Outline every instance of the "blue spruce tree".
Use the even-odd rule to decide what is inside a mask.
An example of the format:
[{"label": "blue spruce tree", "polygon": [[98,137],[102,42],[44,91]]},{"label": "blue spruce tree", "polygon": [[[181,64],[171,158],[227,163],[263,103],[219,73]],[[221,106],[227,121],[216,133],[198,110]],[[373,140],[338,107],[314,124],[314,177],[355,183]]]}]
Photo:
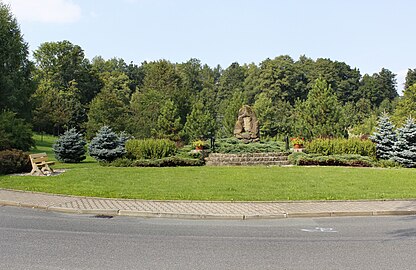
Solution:
[{"label": "blue spruce tree", "polygon": [[75,128],[72,128],[64,133],[56,142],[53,146],[53,150],[55,154],[56,160],[67,163],[78,163],[86,158],[85,154],[86,152],[85,146],[86,142],[81,134],[77,132]]},{"label": "blue spruce tree", "polygon": [[376,143],[376,152],[377,158],[387,160],[393,157],[393,146],[397,139],[396,133],[395,133],[393,124],[390,121],[388,114],[384,113],[380,118],[378,123],[378,127],[376,128],[376,132],[369,138]]},{"label": "blue spruce tree", "polygon": [[103,126],[97,133],[95,137],[91,141],[89,148],[89,152],[92,157],[99,161],[104,162],[109,162],[113,161],[118,158],[123,156],[126,153],[124,145],[127,138],[124,132],[120,137],[115,133],[107,126]]},{"label": "blue spruce tree", "polygon": [[398,129],[397,140],[393,147],[394,155],[392,159],[397,162],[408,168],[412,168],[416,167],[416,125],[413,119],[410,116],[402,128]]}]

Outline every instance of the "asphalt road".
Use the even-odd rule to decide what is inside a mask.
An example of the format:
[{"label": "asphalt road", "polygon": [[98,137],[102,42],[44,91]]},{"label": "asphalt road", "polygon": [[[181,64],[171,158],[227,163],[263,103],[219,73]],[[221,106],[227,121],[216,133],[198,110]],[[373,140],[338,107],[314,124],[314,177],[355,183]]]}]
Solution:
[{"label": "asphalt road", "polygon": [[416,216],[390,217],[332,218],[228,221],[152,219],[120,217],[107,218],[84,215],[71,215],[47,212],[39,210],[8,207],[0,207],[0,269],[14,270],[21,269],[197,269],[416,269]]}]

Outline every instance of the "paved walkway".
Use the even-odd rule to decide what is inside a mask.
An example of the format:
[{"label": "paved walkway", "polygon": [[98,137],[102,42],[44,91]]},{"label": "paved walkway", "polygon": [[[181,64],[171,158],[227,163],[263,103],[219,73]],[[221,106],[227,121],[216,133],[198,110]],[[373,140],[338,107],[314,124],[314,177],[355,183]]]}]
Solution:
[{"label": "paved walkway", "polygon": [[314,217],[353,216],[403,215],[416,215],[416,200],[361,201],[312,201],[290,202],[219,202],[185,201],[158,201],[114,199],[68,196],[0,189],[0,206],[15,206],[45,209],[51,211],[71,213],[117,216],[164,217],[198,219],[244,219],[267,218]]}]

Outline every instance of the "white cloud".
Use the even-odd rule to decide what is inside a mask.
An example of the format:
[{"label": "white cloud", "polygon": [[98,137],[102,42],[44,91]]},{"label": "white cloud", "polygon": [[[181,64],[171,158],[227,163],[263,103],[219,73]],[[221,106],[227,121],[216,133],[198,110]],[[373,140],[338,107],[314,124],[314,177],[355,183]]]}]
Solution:
[{"label": "white cloud", "polygon": [[48,23],[70,23],[77,22],[81,17],[81,9],[79,5],[75,4],[70,0],[6,0],[10,5],[12,11],[19,21],[39,22]]}]

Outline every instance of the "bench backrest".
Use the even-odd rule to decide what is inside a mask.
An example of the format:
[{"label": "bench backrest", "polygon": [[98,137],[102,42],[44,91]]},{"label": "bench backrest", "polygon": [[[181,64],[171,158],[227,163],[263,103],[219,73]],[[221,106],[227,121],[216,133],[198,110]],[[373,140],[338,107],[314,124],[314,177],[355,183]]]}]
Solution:
[{"label": "bench backrest", "polygon": [[48,157],[46,153],[36,153],[38,154],[33,154],[29,155],[31,162],[36,164],[37,163],[45,162],[48,161]]}]

